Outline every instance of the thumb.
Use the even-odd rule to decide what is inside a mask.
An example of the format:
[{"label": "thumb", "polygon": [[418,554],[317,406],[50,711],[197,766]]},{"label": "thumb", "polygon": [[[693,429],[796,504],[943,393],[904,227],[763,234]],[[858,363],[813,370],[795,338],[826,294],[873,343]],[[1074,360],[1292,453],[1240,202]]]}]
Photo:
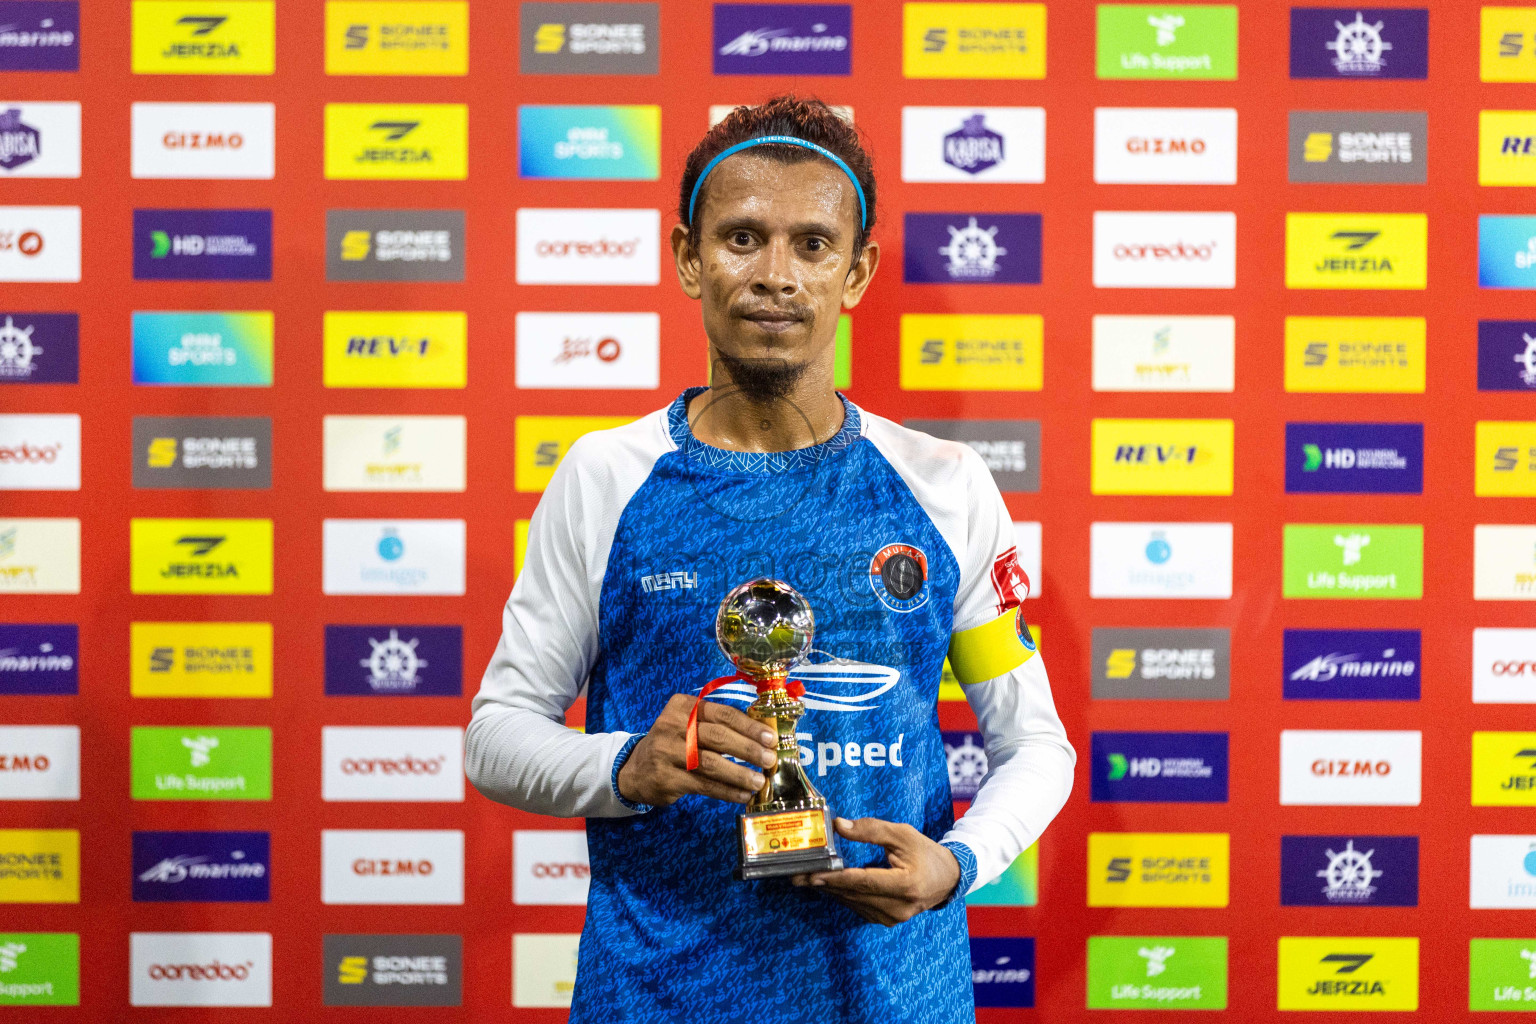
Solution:
[{"label": "thumb", "polygon": [[839,817],[835,819],[835,827],[840,835],[852,840],[880,845],[887,848],[901,845],[901,830],[893,823],[881,819],[869,817],[852,820]]}]

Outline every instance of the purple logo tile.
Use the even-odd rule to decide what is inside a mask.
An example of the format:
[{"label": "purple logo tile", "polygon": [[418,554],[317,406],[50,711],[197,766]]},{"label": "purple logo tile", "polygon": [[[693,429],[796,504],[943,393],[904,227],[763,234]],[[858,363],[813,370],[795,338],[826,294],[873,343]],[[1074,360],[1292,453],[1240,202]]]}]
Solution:
[{"label": "purple logo tile", "polygon": [[956,801],[969,801],[974,799],[979,789],[981,780],[988,770],[988,765],[984,742],[980,733],[973,731],[943,731],[941,735],[946,754],[952,799]]},{"label": "purple logo tile", "polygon": [[0,385],[35,383],[73,384],[78,382],[78,315],[74,313],[0,312]]},{"label": "purple logo tile", "polygon": [[852,12],[849,4],[714,4],[713,69],[716,75],[851,75]]},{"label": "purple logo tile", "polygon": [[133,212],[134,238],[134,279],[141,280],[270,280],[272,264],[272,214],[270,210],[209,209],[140,209]]},{"label": "purple logo tile", "polygon": [[1038,284],[1041,280],[1042,217],[1038,214],[991,213],[907,213],[904,218],[904,281],[908,283],[995,284]]},{"label": "purple logo tile", "polygon": [[1284,699],[1307,700],[1420,700],[1421,633],[1417,630],[1310,630],[1286,629],[1283,642]]},{"label": "purple logo tile", "polygon": [[975,1005],[979,1007],[1033,1007],[1035,988],[1035,939],[1028,937],[974,937],[970,937],[970,947]]},{"label": "purple logo tile", "polygon": [[1228,799],[1228,733],[1216,732],[1094,732],[1091,736],[1091,802],[1168,802],[1225,803]]},{"label": "purple logo tile", "polygon": [[79,71],[79,4],[74,0],[9,0],[0,4],[0,71]]},{"label": "purple logo tile", "polygon": [[1520,391],[1536,393],[1536,321],[1478,321],[1478,389],[1482,391]]},{"label": "purple logo tile", "polygon": [[1299,836],[1281,836],[1281,905],[1354,907],[1373,906],[1418,906],[1419,843],[1417,836],[1371,836],[1367,835]]},{"label": "purple logo tile", "polygon": [[325,694],[335,696],[462,696],[462,628],[457,626],[368,625],[326,625],[325,630]]},{"label": "purple logo tile", "polygon": [[1428,9],[1421,8],[1292,7],[1291,11],[1290,78],[1425,79],[1428,71]]},{"label": "purple logo tile", "polygon": [[1286,428],[1286,493],[1384,493],[1421,494],[1423,487],[1423,425],[1415,423],[1287,423]]},{"label": "purple logo tile", "polygon": [[270,833],[259,831],[134,831],[132,838],[132,900],[137,901],[174,902],[267,902],[270,898]]},{"label": "purple logo tile", "polygon": [[78,676],[79,647],[77,626],[73,624],[22,624],[0,623],[0,696],[17,695],[76,695],[79,689]]}]

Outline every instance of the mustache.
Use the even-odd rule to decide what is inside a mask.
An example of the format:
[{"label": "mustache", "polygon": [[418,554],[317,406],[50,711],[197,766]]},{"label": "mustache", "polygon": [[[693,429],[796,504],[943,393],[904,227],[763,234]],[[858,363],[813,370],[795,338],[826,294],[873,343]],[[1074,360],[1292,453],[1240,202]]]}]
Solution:
[{"label": "mustache", "polygon": [[781,304],[766,303],[755,301],[742,301],[733,304],[730,309],[731,316],[742,318],[747,318],[757,314],[773,314],[777,316],[785,316],[802,321],[810,321],[814,319],[814,307],[808,303],[788,302]]}]

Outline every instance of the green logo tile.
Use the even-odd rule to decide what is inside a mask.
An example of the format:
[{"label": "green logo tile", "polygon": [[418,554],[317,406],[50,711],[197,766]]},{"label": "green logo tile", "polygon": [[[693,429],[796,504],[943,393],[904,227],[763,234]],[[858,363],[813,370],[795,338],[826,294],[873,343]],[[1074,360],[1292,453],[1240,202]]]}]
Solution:
[{"label": "green logo tile", "polygon": [[1088,1009],[1128,1009],[1217,1010],[1227,1008],[1227,939],[1223,937],[1155,936],[1093,936],[1088,939],[1087,1004]]},{"label": "green logo tile", "polygon": [[1283,595],[1288,598],[1417,599],[1423,595],[1423,529],[1421,525],[1287,524],[1284,528]]},{"label": "green logo tile", "polygon": [[1474,1011],[1536,1011],[1536,939],[1472,939],[1470,943],[1469,1008]]},{"label": "green logo tile", "polygon": [[0,1006],[79,1005],[79,935],[72,933],[0,933]]},{"label": "green logo tile", "polygon": [[1097,11],[1097,76],[1101,79],[1206,79],[1233,80],[1237,78],[1238,7],[1231,5],[1164,6],[1135,4],[1099,4]]},{"label": "green logo tile", "polygon": [[148,800],[271,800],[271,729],[265,728],[194,727],[137,727],[132,730],[132,798]]}]

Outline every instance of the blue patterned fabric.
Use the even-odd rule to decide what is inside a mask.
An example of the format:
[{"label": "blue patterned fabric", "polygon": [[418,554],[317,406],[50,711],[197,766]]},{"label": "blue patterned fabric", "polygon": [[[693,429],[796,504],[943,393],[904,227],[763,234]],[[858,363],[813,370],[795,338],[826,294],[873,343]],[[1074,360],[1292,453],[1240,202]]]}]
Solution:
[{"label": "blue patterned fabric", "polygon": [[[712,448],[692,438],[684,414],[694,389],[674,402],[669,421],[679,448],[662,456],[620,516],[599,600],[600,651],[589,681],[586,728],[645,732],[674,692],[695,693],[709,680],[732,670],[714,641],[713,622],[720,599],[740,582],[766,574],[786,580],[808,598],[816,617],[817,664],[800,669],[808,710],[798,729],[807,774],[839,817],[871,816],[911,824],[936,841],[953,825],[953,807],[937,714],[937,695],[959,577],[957,560],[909,489],[859,428],[859,412],[845,400],[846,422],[836,438],[804,451],[751,456]],[[960,898],[892,929],[868,923],[819,890],[794,888],[785,880],[736,882],[737,808],[715,799],[689,797],[627,819],[587,819],[591,882],[571,1018],[573,1022],[853,1022],[946,1024],[974,1019],[965,908]],[[893,601],[869,568],[875,554],[891,544],[910,545],[926,557],[925,601]],[[883,862],[880,847],[839,840],[850,868]],[[682,572],[694,585],[647,589],[643,578]],[[731,706],[745,707],[752,694],[721,691]]]}]

